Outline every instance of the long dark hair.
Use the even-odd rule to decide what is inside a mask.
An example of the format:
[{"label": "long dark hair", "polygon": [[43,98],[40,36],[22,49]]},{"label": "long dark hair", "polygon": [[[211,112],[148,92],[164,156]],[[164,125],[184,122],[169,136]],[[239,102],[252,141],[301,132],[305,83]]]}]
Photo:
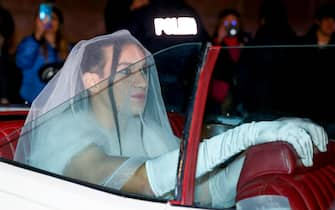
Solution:
[{"label": "long dark hair", "polygon": [[[112,60],[117,62],[112,62],[110,78],[114,78],[121,54],[124,47],[128,45],[135,45],[145,53],[142,47],[136,42],[128,39],[124,37],[120,37],[117,42],[113,42],[108,39],[92,43],[86,47],[85,51],[84,51],[82,63],[80,65],[84,72],[94,72],[101,76],[102,72],[97,72],[99,69],[103,69],[104,64],[105,65],[103,48],[109,46],[113,46],[113,55]],[[117,114],[113,114],[113,119],[115,124],[117,137],[120,147],[120,155],[123,155],[123,151],[121,141],[119,118]],[[111,99],[111,106],[113,113],[117,113],[117,107],[115,101],[115,97],[113,92],[113,88],[109,88],[109,96]],[[143,126],[141,123],[141,138],[143,138]],[[94,56],[90,55],[94,54]]]},{"label": "long dark hair", "polygon": [[[85,71],[89,71],[91,72],[97,69],[101,68],[105,65],[103,48],[107,47],[108,46],[113,46],[113,61],[118,61],[113,63],[111,68],[112,76],[115,72],[118,64],[119,58],[123,48],[128,45],[134,45],[138,47],[139,49],[143,50],[143,54],[146,54],[145,53],[142,47],[135,41],[124,37],[120,37],[117,42],[107,39],[96,42],[94,42],[86,46],[83,57],[81,65],[81,68]],[[100,74],[102,73],[100,72],[94,72]],[[94,56],[90,55],[94,54]]]}]

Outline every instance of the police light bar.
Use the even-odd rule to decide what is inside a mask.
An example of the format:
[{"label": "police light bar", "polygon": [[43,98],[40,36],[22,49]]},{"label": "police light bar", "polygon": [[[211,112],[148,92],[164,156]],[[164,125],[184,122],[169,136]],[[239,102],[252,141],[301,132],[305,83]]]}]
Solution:
[{"label": "police light bar", "polygon": [[197,28],[197,24],[195,18],[191,17],[169,17],[167,18],[154,18],[155,33],[158,37],[159,36],[163,35],[163,32],[166,35],[195,35],[198,33]]}]

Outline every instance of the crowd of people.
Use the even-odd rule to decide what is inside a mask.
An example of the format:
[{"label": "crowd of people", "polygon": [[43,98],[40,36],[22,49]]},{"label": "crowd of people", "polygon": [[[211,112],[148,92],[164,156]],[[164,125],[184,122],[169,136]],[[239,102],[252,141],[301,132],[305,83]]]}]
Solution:
[{"label": "crowd of people", "polygon": [[308,117],[323,122],[333,122],[335,114],[333,109],[334,105],[330,100],[331,96],[329,92],[332,84],[331,69],[334,52],[333,44],[335,27],[335,7],[330,4],[320,5],[315,14],[315,21],[308,32],[302,36],[297,35],[289,23],[286,8],[280,1],[265,1],[260,10],[259,20],[260,24],[253,37],[244,31],[239,12],[233,9],[226,9],[219,16],[217,28],[212,41],[214,45],[222,46],[218,61],[215,68],[208,101],[208,113],[222,115],[236,114],[240,115],[258,113],[265,118],[274,113]]}]

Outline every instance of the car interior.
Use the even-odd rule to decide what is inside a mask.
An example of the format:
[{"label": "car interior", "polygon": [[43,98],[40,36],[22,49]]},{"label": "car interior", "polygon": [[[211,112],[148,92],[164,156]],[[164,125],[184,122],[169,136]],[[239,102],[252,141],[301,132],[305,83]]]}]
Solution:
[{"label": "car interior", "polygon": [[[334,204],[335,198],[335,141],[329,141],[328,146],[328,151],[323,153],[315,151],[312,167],[305,167],[299,159],[292,146],[283,142],[268,143],[254,146],[246,151],[246,157],[238,183],[236,201],[263,195],[277,195],[286,197],[289,201],[292,210],[305,209],[315,210],[320,209],[324,210],[328,209]],[[0,159],[13,160],[17,143],[28,109],[5,109],[0,111]],[[182,137],[186,121],[185,115],[175,112],[168,112],[168,116],[172,130],[177,137]],[[227,125],[223,123],[204,123],[202,133],[202,137],[207,137],[221,130],[225,130]]]}]

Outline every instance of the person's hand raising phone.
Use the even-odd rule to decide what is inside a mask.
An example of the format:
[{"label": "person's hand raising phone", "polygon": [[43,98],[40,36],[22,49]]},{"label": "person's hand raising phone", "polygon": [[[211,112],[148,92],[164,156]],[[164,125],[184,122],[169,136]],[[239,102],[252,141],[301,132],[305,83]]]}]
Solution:
[{"label": "person's hand raising phone", "polygon": [[50,28],[51,24],[52,12],[52,5],[50,4],[42,3],[41,5],[40,3],[38,18],[36,18],[35,29],[34,33],[35,37],[37,40],[41,40],[46,29]]}]

